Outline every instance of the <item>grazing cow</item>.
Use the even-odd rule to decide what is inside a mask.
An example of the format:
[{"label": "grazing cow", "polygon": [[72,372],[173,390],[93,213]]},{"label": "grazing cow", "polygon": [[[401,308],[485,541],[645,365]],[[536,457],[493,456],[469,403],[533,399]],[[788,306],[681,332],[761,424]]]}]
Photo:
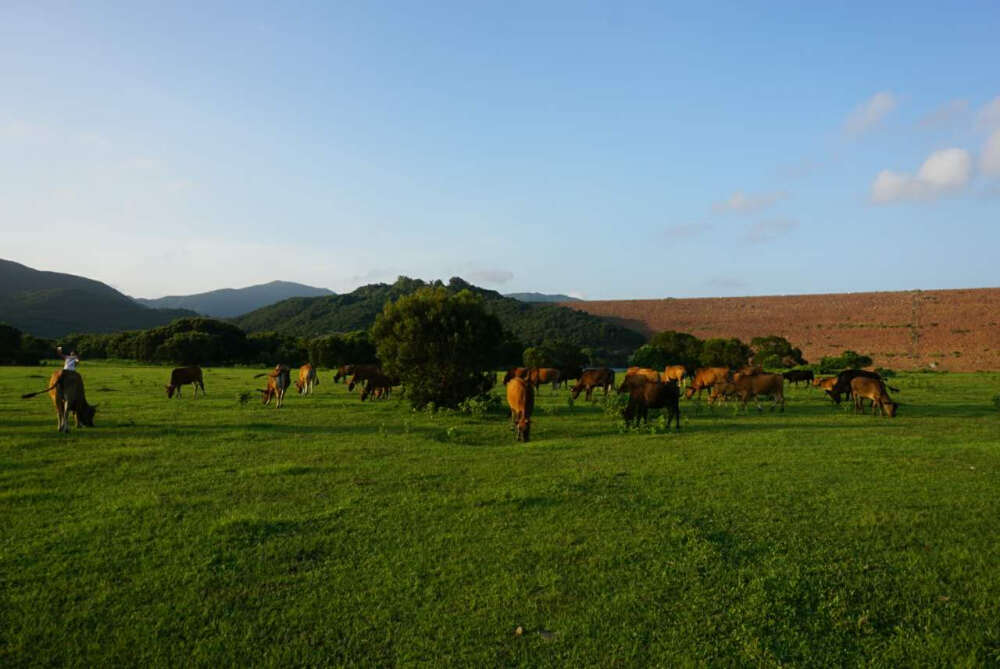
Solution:
[{"label": "grazing cow", "polygon": [[574,400],[578,397],[581,391],[586,390],[586,400],[590,401],[592,397],[592,393],[593,389],[603,387],[605,397],[614,385],[615,379],[615,374],[613,370],[609,368],[603,367],[604,368],[589,369],[582,372],[577,383],[571,390],[571,395]]},{"label": "grazing cow", "polygon": [[634,418],[637,428],[641,422],[648,422],[648,409],[667,409],[667,428],[674,420],[676,429],[680,431],[679,388],[675,381],[665,383],[658,381],[651,381],[643,375],[627,375],[625,380],[621,386],[620,392],[629,392],[628,404],[623,411],[623,418],[628,426]]},{"label": "grazing cow", "polygon": [[[842,393],[850,398],[851,392],[851,381],[855,378],[867,378],[882,381],[882,377],[878,373],[871,371],[855,369],[848,369],[839,373],[835,385],[829,392],[830,397],[836,404],[840,405]],[[897,388],[888,387],[895,392],[899,392]]]},{"label": "grazing cow", "polygon": [[506,391],[507,402],[511,410],[512,427],[518,441],[528,442],[530,438],[531,417],[534,407],[534,389],[528,381],[519,377],[512,377],[507,384]]},{"label": "grazing cow", "polygon": [[204,396],[205,392],[203,381],[203,374],[201,368],[197,366],[189,366],[191,367],[174,368],[171,373],[170,383],[166,387],[167,397],[171,399],[176,391],[177,397],[181,397],[181,385],[192,384],[195,398],[197,394],[199,386]]},{"label": "grazing cow", "polygon": [[551,383],[554,391],[558,388],[558,384],[560,379],[560,373],[558,369],[552,368],[541,368],[533,367],[529,369],[528,378],[529,381],[534,387],[536,391],[542,383]]},{"label": "grazing cow", "polygon": [[279,364],[271,372],[264,374],[258,374],[253,378],[258,378],[263,376],[267,376],[267,387],[258,391],[262,393],[262,401],[264,405],[269,405],[272,399],[276,399],[276,408],[281,408],[286,390],[291,385],[290,374],[290,369],[285,365]]},{"label": "grazing cow", "polygon": [[880,410],[882,414],[890,418],[895,417],[898,405],[890,397],[886,391],[886,387],[883,381],[866,377],[854,377],[850,383],[856,412],[865,413],[863,399],[869,399],[872,403],[872,416],[876,415],[876,407]]},{"label": "grazing cow", "polygon": [[361,400],[364,401],[370,397],[374,400],[377,399],[388,399],[390,395],[394,379],[381,373],[373,375],[366,379],[365,386],[361,394]]},{"label": "grazing cow", "polygon": [[815,377],[813,371],[809,370],[791,370],[783,373],[783,376],[786,380],[794,384],[797,388],[798,382],[803,381],[809,383],[813,382]]},{"label": "grazing cow", "polygon": [[684,380],[688,375],[686,367],[682,365],[669,365],[664,368],[663,379],[665,382],[676,381],[679,388]]},{"label": "grazing cow", "polygon": [[710,389],[717,383],[725,382],[729,378],[730,367],[709,367],[696,369],[688,387],[684,394],[684,398],[691,399],[696,391],[700,400],[702,390],[706,389]]},{"label": "grazing cow", "polygon": [[826,395],[832,399],[832,390],[836,384],[838,378],[834,377],[827,377],[823,378],[817,378],[813,380],[812,385],[821,389],[826,393]]},{"label": "grazing cow", "polygon": [[737,396],[741,401],[741,407],[746,410],[749,399],[757,399],[757,410],[762,410],[759,399],[760,395],[769,395],[774,397],[774,403],[771,408],[772,412],[775,406],[780,406],[780,411],[784,411],[784,402],[783,389],[784,377],[779,374],[764,373],[755,375],[734,377],[732,381],[725,381],[719,384],[713,390],[711,399],[717,399],[721,396]]},{"label": "grazing cow", "polygon": [[515,367],[509,369],[504,376],[503,383],[505,386],[512,378],[523,378],[527,379],[531,368],[525,367]]},{"label": "grazing cow", "polygon": [[300,367],[297,381],[295,383],[299,394],[310,394],[314,391],[314,386],[319,384],[319,381],[316,370],[310,363],[307,363]]},{"label": "grazing cow", "polygon": [[641,376],[650,381],[657,382],[662,381],[659,372],[649,368],[642,368],[634,366],[628,368],[626,372],[626,376],[633,375]]},{"label": "grazing cow", "polygon": [[339,383],[341,379],[344,379],[346,384],[348,377],[353,376],[355,364],[345,364],[338,367],[333,379],[335,383]]},{"label": "grazing cow", "polygon": [[71,411],[74,415],[76,428],[80,428],[81,423],[88,427],[94,427],[93,420],[97,409],[97,405],[89,405],[86,400],[82,378],[76,371],[62,369],[53,373],[49,380],[49,387],[44,390],[22,395],[25,399],[48,392],[52,400],[57,416],[58,431],[69,433],[68,415]]},{"label": "grazing cow", "polygon": [[348,385],[348,390],[352,391],[359,385],[359,391],[363,391],[362,383],[375,376],[382,374],[382,371],[378,365],[370,364],[364,365],[353,365],[353,374]]}]

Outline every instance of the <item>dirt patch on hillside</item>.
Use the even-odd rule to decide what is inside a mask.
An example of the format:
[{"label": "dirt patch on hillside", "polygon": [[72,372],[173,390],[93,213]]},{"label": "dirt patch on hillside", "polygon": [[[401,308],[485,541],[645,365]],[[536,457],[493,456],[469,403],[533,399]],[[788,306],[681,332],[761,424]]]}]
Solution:
[{"label": "dirt patch on hillside", "polygon": [[649,334],[666,330],[684,331],[700,337],[737,337],[747,342],[755,336],[781,335],[803,350],[804,357],[811,362],[850,349],[873,356],[876,365],[900,369],[932,368],[955,371],[1000,370],[1000,288],[752,297],[568,302],[561,305],[607,318]]}]

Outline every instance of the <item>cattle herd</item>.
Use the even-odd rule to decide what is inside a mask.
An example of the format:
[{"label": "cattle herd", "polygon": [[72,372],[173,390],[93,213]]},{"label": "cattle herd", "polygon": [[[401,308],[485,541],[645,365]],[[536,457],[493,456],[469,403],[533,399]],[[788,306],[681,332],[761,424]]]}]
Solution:
[{"label": "cattle herd", "polygon": [[[648,422],[649,409],[662,409],[667,417],[667,428],[672,423],[680,430],[680,398],[701,400],[702,391],[707,391],[709,405],[734,399],[746,411],[749,400],[755,400],[760,411],[762,397],[773,400],[772,409],[784,410],[784,384],[805,382],[824,391],[834,403],[840,404],[843,397],[853,398],[856,413],[865,413],[864,399],[870,400],[873,416],[878,412],[888,417],[896,416],[898,404],[889,397],[887,390],[899,391],[889,386],[877,372],[853,369],[842,371],[836,377],[818,378],[809,370],[792,370],[783,374],[769,373],[754,365],[734,370],[728,367],[709,367],[690,370],[680,365],[670,365],[661,372],[649,368],[629,367],[622,382],[615,388],[615,371],[609,368],[570,368],[518,367],[509,369],[503,377],[507,402],[511,412],[511,427],[518,441],[529,442],[535,395],[540,386],[551,384],[553,391],[576,379],[569,392],[574,400],[583,392],[590,402],[594,389],[602,390],[606,398],[612,389],[628,397],[621,414],[626,424]],[[65,369],[53,373],[45,390],[24,394],[23,399],[49,392],[56,410],[59,431],[68,432],[68,414],[74,414],[77,428],[81,425],[92,427],[96,407],[86,402],[82,377],[76,371]],[[340,365],[334,376],[334,383],[344,380],[350,392],[359,389],[361,400],[388,399],[401,379],[384,374],[376,364]],[[279,363],[273,370],[254,376],[266,378],[266,387],[260,390],[263,404],[282,407],[287,389],[291,386],[291,368]],[[198,389],[205,394],[202,369],[196,365],[172,370],[166,389],[167,398],[180,397],[182,386],[191,384],[196,398]],[[299,394],[310,395],[319,383],[316,369],[309,363],[299,368],[295,384]]]}]

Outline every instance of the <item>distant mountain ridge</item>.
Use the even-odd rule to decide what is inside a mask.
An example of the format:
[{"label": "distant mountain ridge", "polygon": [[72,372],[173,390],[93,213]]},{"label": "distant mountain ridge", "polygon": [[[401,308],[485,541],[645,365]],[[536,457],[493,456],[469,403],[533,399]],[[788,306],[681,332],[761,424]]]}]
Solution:
[{"label": "distant mountain ridge", "polygon": [[197,315],[193,312],[182,309],[152,309],[137,303],[130,298],[104,283],[76,275],[37,270],[12,261],[0,259],[0,320],[25,332],[39,337],[57,337],[73,332],[87,332],[102,333],[159,326],[181,317]]},{"label": "distant mountain ridge", "polygon": [[439,281],[428,283],[418,279],[400,277],[394,284],[374,284],[360,287],[353,292],[334,296],[310,298],[291,298],[233,319],[234,323],[249,333],[267,331],[306,337],[370,328],[386,303],[412,293],[424,286],[441,285],[454,292],[467,289],[481,296],[486,309],[498,317],[505,328],[521,342],[530,345],[549,340],[567,341],[583,347],[598,348],[626,355],[646,340],[639,332],[583,312],[553,304],[523,302],[471,284],[457,277],[445,284]]},{"label": "distant mountain ridge", "polygon": [[558,303],[567,302],[577,302],[583,300],[562,294],[547,294],[535,292],[523,292],[521,293],[512,293],[503,295],[506,297],[516,299],[523,302]]},{"label": "distant mountain ridge", "polygon": [[241,315],[292,297],[316,297],[337,295],[331,290],[297,283],[278,280],[236,289],[230,288],[220,289],[191,295],[169,296],[154,299],[142,298],[133,298],[137,302],[151,308],[178,308],[189,309],[206,316],[229,318]]}]

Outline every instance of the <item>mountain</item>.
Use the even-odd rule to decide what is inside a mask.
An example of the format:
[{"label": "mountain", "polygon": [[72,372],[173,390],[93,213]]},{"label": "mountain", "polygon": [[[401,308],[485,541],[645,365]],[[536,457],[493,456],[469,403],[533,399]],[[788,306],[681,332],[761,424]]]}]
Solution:
[{"label": "mountain", "polygon": [[36,270],[12,261],[0,259],[0,320],[25,332],[42,337],[58,337],[71,332],[112,332],[122,330],[147,328],[165,324],[177,318],[195,315],[192,311],[180,309],[152,309],[136,303],[130,298],[104,283],[75,275]]},{"label": "mountain", "polygon": [[577,298],[561,294],[547,294],[535,292],[524,292],[522,293],[515,293],[507,294],[504,296],[524,302],[541,303],[551,303],[574,302],[583,301]]},{"label": "mountain", "polygon": [[225,318],[238,316],[292,297],[315,297],[336,295],[332,291],[293,282],[273,281],[268,283],[236,289],[221,289],[197,294],[182,296],[168,296],[154,299],[134,298],[139,303],[151,308],[180,308],[193,310],[202,315]]},{"label": "mountain", "polygon": [[[427,285],[446,285],[439,282],[429,284],[421,280],[401,277],[393,284],[374,284],[361,287],[350,293],[328,297],[292,298],[233,319],[234,323],[248,332],[270,331],[308,337],[337,332],[346,332],[370,327],[385,304]],[[609,321],[586,313],[558,305],[524,302],[470,284],[459,278],[452,278],[446,286],[452,292],[469,289],[483,298],[486,309],[498,317],[505,328],[523,343],[530,345],[549,340],[564,340],[584,347],[601,348],[613,352],[630,352],[645,341],[640,333]]]}]

